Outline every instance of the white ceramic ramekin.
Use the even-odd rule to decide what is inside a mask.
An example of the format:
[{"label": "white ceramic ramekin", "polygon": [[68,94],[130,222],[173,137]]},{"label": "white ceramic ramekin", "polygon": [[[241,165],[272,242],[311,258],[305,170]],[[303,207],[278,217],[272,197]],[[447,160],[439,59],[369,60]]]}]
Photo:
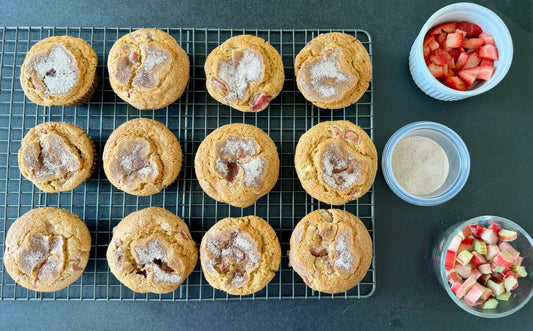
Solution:
[{"label": "white ceramic ramekin", "polygon": [[[417,86],[424,92],[433,98],[445,101],[454,101],[463,99],[484,93],[498,84],[505,76],[510,68],[513,56],[513,47],[511,35],[504,22],[492,11],[482,6],[472,3],[461,2],[449,5],[437,11],[427,20],[413,44],[410,52],[409,61],[410,72]],[[495,71],[493,76],[490,80],[481,82],[476,82],[472,89],[465,91],[460,91],[449,88],[433,77],[426,65],[423,54],[423,41],[425,36],[430,29],[442,23],[455,21],[468,21],[476,24],[480,26],[484,32],[493,35],[495,43],[499,53],[499,60],[494,62]]]}]

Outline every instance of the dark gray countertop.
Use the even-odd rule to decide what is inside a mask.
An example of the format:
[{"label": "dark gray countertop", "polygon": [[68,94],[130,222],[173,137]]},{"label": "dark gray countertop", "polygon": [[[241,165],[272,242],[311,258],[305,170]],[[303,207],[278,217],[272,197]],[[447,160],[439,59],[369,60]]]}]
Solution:
[{"label": "dark gray countertop", "polygon": [[375,182],[376,200],[376,248],[377,290],[371,298],[358,300],[207,302],[44,302],[0,301],[0,318],[3,328],[88,328],[124,329],[133,327],[156,328],[179,328],[316,329],[326,327],[345,329],[382,329],[386,328],[433,329],[457,327],[525,329],[533,325],[533,302],[509,317],[496,320],[484,320],[465,313],[451,301],[428,267],[429,253],[434,239],[438,233],[457,221],[485,214],[499,215],[514,220],[533,234],[530,205],[533,194],[533,174],[529,163],[533,161],[530,129],[533,125],[533,82],[533,1],[476,1],[497,13],[508,26],[515,46],[513,63],[505,79],[494,89],[480,96],[452,103],[437,101],[422,93],[413,82],[408,69],[408,55],[411,45],[427,17],[451,1],[362,1],[342,0],[337,2],[323,1],[195,1],[170,3],[166,1],[85,1],[76,5],[66,1],[1,1],[0,26],[74,26],[254,28],[361,28],[369,31],[373,39],[374,59],[374,138],[379,155],[392,133],[405,124],[419,120],[432,120],[449,126],[461,136],[469,148],[472,162],[469,180],[460,194],[444,205],[426,208],[409,205],[395,196],[386,184],[380,171]]}]

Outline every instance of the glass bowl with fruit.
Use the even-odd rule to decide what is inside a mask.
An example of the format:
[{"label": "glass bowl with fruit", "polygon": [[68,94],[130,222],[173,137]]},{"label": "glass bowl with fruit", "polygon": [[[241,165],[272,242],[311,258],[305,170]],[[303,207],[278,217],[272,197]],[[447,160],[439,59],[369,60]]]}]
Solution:
[{"label": "glass bowl with fruit", "polygon": [[513,55],[513,46],[511,36],[504,22],[492,11],[482,6],[471,3],[457,3],[445,7],[433,14],[423,26],[411,49],[409,59],[409,65],[412,77],[419,88],[427,94],[439,100],[450,101],[459,100],[486,92],[495,86],[504,78],[510,67]]},{"label": "glass bowl with fruit", "polygon": [[507,316],[521,309],[533,297],[533,240],[523,228],[508,219],[496,216],[481,216],[455,224],[447,229],[440,237],[433,251],[433,263],[434,269],[441,284],[455,303],[464,310],[476,316],[488,318],[495,318]]}]

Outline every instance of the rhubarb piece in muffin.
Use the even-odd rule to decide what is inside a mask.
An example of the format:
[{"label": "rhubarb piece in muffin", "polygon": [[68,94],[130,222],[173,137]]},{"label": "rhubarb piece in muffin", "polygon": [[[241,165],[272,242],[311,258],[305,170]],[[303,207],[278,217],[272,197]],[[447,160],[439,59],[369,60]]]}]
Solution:
[{"label": "rhubarb piece in muffin", "polygon": [[360,41],[347,34],[335,32],[320,35],[309,42],[297,55],[295,61],[295,72],[298,88],[305,98],[317,106],[323,108],[337,109],[347,107],[360,99],[367,89],[372,78],[372,70],[371,61],[368,53]]},{"label": "rhubarb piece in muffin", "polygon": [[346,211],[338,209],[320,209],[312,212],[305,216],[297,225],[291,235],[289,257],[291,266],[303,279],[308,286],[315,290],[328,293],[338,293],[346,291],[357,285],[366,274],[371,264],[372,258],[372,240],[364,224],[354,215]]},{"label": "rhubarb piece in muffin", "polygon": [[284,71],[281,57],[274,47],[260,37],[249,35],[241,35],[229,39],[210,53],[205,62],[206,84],[209,94],[218,101],[244,112],[258,112],[264,110],[269,104],[281,91],[284,81]]},{"label": "rhubarb piece in muffin", "polygon": [[91,237],[87,226],[74,214],[62,209],[50,207],[43,207],[30,210],[15,221],[9,229],[6,236],[5,249],[3,260],[6,270],[16,283],[33,291],[46,292],[59,291],[77,280],[82,274],[88,262],[91,246]]},{"label": "rhubarb piece in muffin", "polygon": [[57,36],[44,39],[33,45],[27,54],[21,68],[20,82],[25,95],[33,102],[39,105],[48,106],[56,105],[75,106],[85,103],[92,97],[97,87],[98,79],[96,71],[97,63],[97,55],[90,45],[82,39],[69,36]]},{"label": "rhubarb piece in muffin", "polygon": [[160,207],[150,207],[132,213],[125,217],[113,230],[113,237],[108,247],[107,258],[111,272],[125,285],[133,291],[141,293],[151,292],[156,293],[167,293],[176,290],[193,270],[198,260],[198,251],[187,226],[178,216]]},{"label": "rhubarb piece in muffin", "polygon": [[252,125],[235,123],[223,126],[210,133],[201,143],[195,157],[195,171],[200,185],[207,195],[216,200],[227,203],[233,206],[245,208],[251,205],[273,188],[278,179],[279,167],[279,159],[276,146],[270,137],[262,130]]},{"label": "rhubarb piece in muffin", "polygon": [[348,121],[327,121],[314,126],[300,137],[295,152],[295,166],[298,177],[305,191],[314,198],[326,203],[336,205],[341,205],[358,198],[365,194],[372,187],[377,171],[377,151],[372,141],[365,131],[358,126]]},{"label": "rhubarb piece in muffin", "polygon": [[155,120],[144,118],[137,118],[124,123],[112,132],[105,145],[103,152],[103,162],[105,174],[110,182],[117,188],[130,194],[144,196],[155,194],[175,181],[181,169],[182,159],[182,151],[176,136],[163,124]]},{"label": "rhubarb piece in muffin", "polygon": [[118,39],[110,50],[107,63],[111,85],[116,94],[122,99],[131,105],[139,109],[160,109],[169,105],[178,99],[185,90],[189,77],[190,66],[188,56],[172,36],[163,31],[155,29],[139,29]]},{"label": "rhubarb piece in muffin", "polygon": [[238,218],[226,218],[219,221],[204,235],[200,247],[200,256],[203,273],[208,282],[214,287],[234,295],[248,295],[261,290],[271,281],[279,267],[281,260],[281,250],[279,241],[273,228],[263,219],[255,216],[249,216]]},{"label": "rhubarb piece in muffin", "polygon": [[18,152],[18,163],[21,174],[33,183],[40,189],[48,193],[53,193],[72,190],[88,179],[94,171],[96,162],[96,154],[93,142],[84,130],[72,124],[64,122],[46,122],[32,128],[24,137],[21,143],[21,147]]}]

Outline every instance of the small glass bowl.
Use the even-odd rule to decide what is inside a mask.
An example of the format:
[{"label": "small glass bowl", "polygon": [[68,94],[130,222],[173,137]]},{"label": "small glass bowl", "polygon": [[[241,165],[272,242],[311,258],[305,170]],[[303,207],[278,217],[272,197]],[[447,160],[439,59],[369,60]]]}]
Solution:
[{"label": "small glass bowl", "polygon": [[[412,204],[420,206],[432,206],[444,203],[452,199],[464,186],[470,173],[470,158],[468,150],[462,139],[451,129],[441,124],[427,121],[422,121],[409,124],[401,128],[392,135],[386,144],[382,156],[382,169],[386,182],[394,193],[403,200]],[[449,170],[448,175],[443,185],[436,191],[430,194],[422,196],[413,195],[405,190],[399,183],[395,177],[392,167],[392,155],[397,144],[402,139],[411,136],[421,136],[429,138],[438,143],[444,150],[447,156],[449,163]]]},{"label": "small glass bowl", "polygon": [[[490,318],[497,318],[507,316],[517,311],[527,304],[533,295],[533,240],[529,234],[521,227],[515,223],[507,219],[496,216],[479,216],[466,221],[457,223],[448,228],[439,238],[433,250],[433,267],[439,281],[453,301],[464,310],[479,317]],[[520,253],[523,258],[522,264],[526,269],[528,276],[522,278],[518,278],[518,287],[511,291],[511,296],[508,301],[503,301],[499,300],[498,306],[494,309],[483,309],[479,306],[471,306],[462,299],[457,299],[456,295],[451,291],[451,286],[446,279],[445,260],[446,252],[454,236],[462,230],[465,226],[474,224],[486,227],[496,223],[500,228],[517,232],[517,239],[509,243]]]},{"label": "small glass bowl", "polygon": [[[446,6],[434,13],[427,21],[421,29],[411,48],[409,59],[409,66],[411,74],[416,84],[423,92],[436,99],[447,101],[454,101],[463,99],[483,93],[495,87],[505,76],[510,68],[513,56],[513,45],[511,36],[509,31],[505,24],[500,17],[490,10],[477,4],[464,2],[460,2]],[[499,54],[499,60],[493,62],[495,69],[493,77],[487,81],[478,81],[469,91],[460,91],[447,87],[434,77],[429,70],[423,56],[423,41],[428,31],[432,28],[442,23],[456,21],[467,21],[472,22],[480,26],[484,32],[493,35]]]}]

